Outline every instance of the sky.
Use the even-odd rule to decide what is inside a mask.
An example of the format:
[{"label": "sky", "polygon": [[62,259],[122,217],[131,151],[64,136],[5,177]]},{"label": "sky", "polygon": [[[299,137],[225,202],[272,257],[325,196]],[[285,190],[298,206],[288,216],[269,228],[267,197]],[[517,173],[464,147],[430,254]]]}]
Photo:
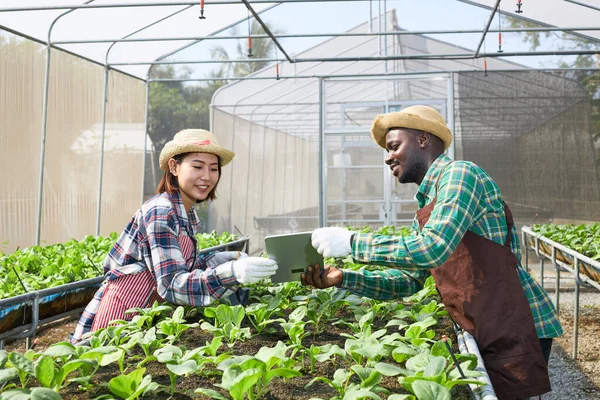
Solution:
[{"label": "sky", "polygon": [[[328,2],[285,4],[277,6],[261,14],[261,18],[271,26],[286,33],[320,33],[343,32],[369,20],[370,15],[376,16],[381,11],[395,9],[400,28],[408,30],[470,29],[483,30],[490,14],[489,10],[455,0],[403,0]],[[183,6],[163,7],[78,10],[63,17],[56,23],[51,37],[52,41],[92,39],[110,39],[123,37],[151,22],[183,8]],[[199,9],[197,5],[139,33],[134,37],[184,37],[208,35],[236,21],[244,20],[237,28],[237,34],[247,35],[247,11],[242,4],[212,6],[207,0],[205,20],[198,19]],[[118,43],[111,49],[109,63],[151,61],[173,49],[183,45],[188,42]],[[49,22],[65,10],[11,13],[0,12],[0,24],[46,41]],[[235,40],[210,40],[195,45],[173,56],[168,60],[211,60],[210,50],[219,44],[235,57]],[[90,58],[104,62],[109,43],[97,44],[62,44],[61,46]],[[466,34],[432,35],[437,39],[449,42],[471,50],[477,47],[481,34]],[[297,54],[328,39],[320,38],[281,39],[281,43],[288,53]],[[531,67],[556,67],[558,63],[557,57],[520,57],[509,60]],[[529,51],[529,47],[517,34],[503,34],[503,47],[504,51]],[[48,4],[48,0],[2,0],[0,8],[23,6],[39,6]],[[217,68],[217,64],[187,64],[193,70],[192,77],[204,77],[213,69]],[[145,77],[148,65],[116,66],[139,77]],[[498,47],[497,33],[487,35],[483,51],[494,52]],[[166,2],[170,0],[95,0],[93,4],[145,2]],[[500,5],[501,10],[514,13],[514,1],[505,1]],[[551,38],[544,41],[540,49],[557,48],[558,42]],[[81,0],[52,0],[53,5],[81,4]],[[524,2],[524,15],[528,16],[526,7],[534,8],[533,1]],[[252,6],[259,11],[273,4],[256,4]],[[491,25],[492,29],[498,29],[499,19],[495,17]],[[228,37],[233,31],[229,29],[219,35]],[[379,27],[374,25],[373,30],[377,31]]]}]

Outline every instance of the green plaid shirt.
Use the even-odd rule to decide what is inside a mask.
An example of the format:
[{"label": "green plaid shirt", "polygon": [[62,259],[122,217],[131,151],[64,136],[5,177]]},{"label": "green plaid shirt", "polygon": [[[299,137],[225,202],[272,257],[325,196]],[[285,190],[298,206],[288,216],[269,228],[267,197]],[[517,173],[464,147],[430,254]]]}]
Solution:
[{"label": "green plaid shirt", "polygon": [[[412,227],[415,234],[405,237],[356,233],[353,238],[352,255],[358,262],[395,267],[403,270],[367,271],[356,272],[345,270],[341,286],[361,295],[379,299],[397,298],[412,294],[420,288],[429,274],[429,269],[442,265],[455,250],[467,230],[503,245],[508,234],[503,204],[498,186],[486,172],[475,164],[465,161],[456,161],[446,168],[440,179],[437,202],[426,225],[420,232],[416,216]],[[519,265],[518,274],[531,308],[539,338],[552,338],[562,335],[562,329],[555,308],[544,289]],[[439,173],[452,160],[443,154],[431,165],[418,189],[416,197],[420,208],[432,202],[436,195],[435,186]],[[511,233],[511,250],[521,261],[520,239],[514,226]]]}]

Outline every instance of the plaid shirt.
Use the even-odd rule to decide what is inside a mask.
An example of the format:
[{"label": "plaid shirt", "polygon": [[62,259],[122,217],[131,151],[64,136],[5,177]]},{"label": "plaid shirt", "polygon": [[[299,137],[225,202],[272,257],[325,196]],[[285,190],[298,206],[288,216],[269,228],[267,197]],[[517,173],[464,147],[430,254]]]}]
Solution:
[{"label": "plaid shirt", "polygon": [[[505,218],[504,207],[498,186],[486,172],[475,164],[465,161],[456,161],[446,168],[440,179],[437,202],[426,225],[420,230],[415,216],[412,227],[415,234],[405,237],[356,233],[353,238],[352,255],[358,262],[385,265],[406,270],[373,271],[369,273],[345,271],[342,286],[367,297],[380,298],[400,297],[411,294],[420,288],[429,274],[429,269],[442,265],[455,250],[467,230],[503,245],[508,232]],[[552,338],[562,335],[562,330],[555,307],[542,287],[519,265],[517,271],[532,312],[539,338]],[[436,195],[435,185],[439,174],[451,160],[444,153],[431,165],[418,189],[416,197],[420,208],[432,202]],[[511,249],[521,262],[520,239],[514,225],[511,232]]]},{"label": "plaid shirt", "polygon": [[[105,280],[82,314],[72,341],[78,341],[83,334],[90,330],[106,286],[111,281],[126,275],[135,275],[149,270],[155,277],[158,295],[168,302],[181,305],[206,306],[223,296],[230,287],[238,283],[233,274],[231,262],[214,268],[208,268],[203,260],[204,255],[197,255],[195,235],[199,228],[198,219],[194,208],[187,214],[179,192],[170,194],[165,192],[154,196],[142,205],[120,236],[108,255],[104,264]],[[189,237],[192,241],[194,249],[191,257],[185,260],[181,251],[180,234]]]}]

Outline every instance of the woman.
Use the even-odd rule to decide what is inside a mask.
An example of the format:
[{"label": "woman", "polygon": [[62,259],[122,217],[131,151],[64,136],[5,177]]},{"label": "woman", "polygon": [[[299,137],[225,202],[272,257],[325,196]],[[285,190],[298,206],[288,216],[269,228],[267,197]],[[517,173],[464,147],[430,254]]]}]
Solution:
[{"label": "woman", "polygon": [[220,146],[214,135],[207,131],[198,129],[188,129],[177,133],[173,140],[164,145],[159,161],[164,173],[157,189],[157,194],[143,204],[133,217],[109,253],[104,264],[105,280],[83,313],[71,341],[76,344],[85,333],[107,327],[113,319],[132,319],[132,314],[125,314],[126,310],[136,307],[148,307],[156,300],[182,305],[205,306],[222,297],[228,289],[240,284],[257,282],[274,274],[277,269],[275,261],[259,257],[249,257],[239,252],[220,252],[207,257],[197,256],[195,235],[199,227],[198,217],[193,207],[194,203],[216,199],[216,190],[221,174],[221,168],[230,163],[234,156],[233,152]]}]

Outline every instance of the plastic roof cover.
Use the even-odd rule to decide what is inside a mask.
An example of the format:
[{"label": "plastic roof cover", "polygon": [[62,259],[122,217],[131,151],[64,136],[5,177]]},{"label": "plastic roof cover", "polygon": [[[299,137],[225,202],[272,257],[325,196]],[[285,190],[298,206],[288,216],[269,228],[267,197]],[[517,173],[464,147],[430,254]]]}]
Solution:
[{"label": "plastic roof cover", "polygon": [[[250,3],[256,12],[265,11],[262,19],[286,33],[303,34],[346,31],[369,19],[369,14],[375,15],[383,9],[398,9],[399,25],[408,30],[431,29],[459,30],[474,29],[478,33],[430,36],[463,47],[459,53],[470,53],[477,47],[484,27],[496,0],[430,0],[419,2],[412,0],[308,2],[294,2],[264,3],[255,1]],[[241,0],[236,4],[217,4],[220,0],[206,2],[207,19],[199,20],[199,2],[191,2],[187,5],[99,8],[80,9],[63,16],[55,25],[52,32],[52,42],[74,40],[122,38],[154,22],[164,20],[130,37],[134,38],[165,38],[206,36],[221,32],[215,36],[225,36],[231,33],[227,27],[237,22],[242,36],[245,31],[244,25],[248,12]],[[523,2],[523,14],[514,14],[515,4],[501,3],[499,10],[504,15],[518,16],[545,26],[598,28],[600,0],[549,0]],[[67,10],[0,12],[0,26],[45,42],[52,21]],[[110,52],[109,63],[152,61],[194,42],[168,40],[160,41],[117,43]],[[47,0],[2,0],[0,9],[36,7],[54,7],[88,3],[92,6],[155,3],[179,3],[175,0],[53,0],[50,5]],[[215,45],[231,45],[232,40],[210,40],[197,44],[167,59],[180,61],[189,60],[210,60],[210,49]],[[109,43],[86,43],[82,44],[60,44],[56,46],[104,64]],[[299,53],[324,39],[315,37],[279,39],[289,54]],[[143,78],[147,75],[148,65],[120,65],[115,68]],[[530,50],[518,37],[511,43],[511,37],[508,33],[504,38],[511,50]],[[582,36],[600,40],[600,30],[576,32]],[[485,40],[491,52],[496,42],[496,35],[490,31]],[[545,40],[538,50],[551,50],[557,46],[553,41]],[[373,54],[365,43],[362,53],[356,55]],[[498,26],[499,19],[496,15],[490,29]],[[194,65],[193,70],[205,72],[200,65]],[[524,60],[516,61],[534,67]],[[582,4],[591,6],[598,9],[585,8]],[[382,29],[374,24],[374,31]],[[554,66],[559,58],[553,57]],[[359,38],[347,38],[354,42]]]},{"label": "plastic roof cover", "polygon": [[[213,3],[207,7],[207,19],[199,19],[199,5],[186,5],[79,9],[60,18],[53,28],[50,42],[74,40],[85,40],[121,38],[137,30],[177,12],[177,14],[131,37],[155,38],[160,37],[192,37],[208,35],[246,17],[248,12],[246,7],[240,0],[240,4],[217,5]],[[69,10],[50,10],[5,12],[0,13],[0,25],[44,42],[48,40],[48,30],[54,19]],[[108,61],[112,63],[136,61],[153,61],[161,56],[193,42],[191,41],[167,41],[117,43],[111,50]],[[112,43],[87,43],[83,44],[62,44],[58,47],[98,62],[104,64],[106,59],[106,52]],[[47,0],[2,0],[0,8],[51,7],[88,3],[80,0],[53,0],[51,6]],[[176,3],[176,0],[128,0],[120,1],[94,0],[89,5],[97,5],[127,3]],[[145,79],[149,65],[134,65],[132,66],[119,66],[117,69]],[[252,5],[257,12],[273,5],[262,3]]]},{"label": "plastic roof cover", "polygon": [[[327,92],[327,103],[342,103],[351,99],[359,99],[364,102],[383,101],[390,83],[376,78],[369,80],[360,76],[404,72],[409,73],[440,72],[440,77],[422,75],[407,83],[413,99],[445,99],[447,95],[447,80],[442,76],[445,71],[484,69],[482,62],[475,60],[398,60],[386,62],[359,61],[345,62],[312,62],[293,65],[283,61],[280,69],[282,75],[299,77],[322,76],[342,76],[357,75],[357,81],[351,81],[346,84],[341,83]],[[256,123],[294,134],[318,134],[318,96],[319,88],[317,79],[290,79],[280,80],[241,80],[221,88],[213,97],[213,107]],[[380,50],[377,37],[335,37],[298,55],[303,58],[369,56],[378,56]],[[460,47],[419,35],[388,36],[387,45],[387,54],[446,54],[464,52]],[[495,58],[487,61],[488,69],[522,69],[521,65]],[[359,111],[351,113],[353,122],[363,126],[372,123],[372,113],[367,113],[362,117]],[[395,10],[389,10],[388,17],[389,30],[399,30]],[[253,77],[275,77],[276,71],[272,66],[256,72]],[[366,21],[349,32],[367,32],[370,24]],[[331,110],[327,119],[329,123],[335,123],[339,117],[337,111]],[[373,23],[376,27],[379,23],[375,18]]]}]

